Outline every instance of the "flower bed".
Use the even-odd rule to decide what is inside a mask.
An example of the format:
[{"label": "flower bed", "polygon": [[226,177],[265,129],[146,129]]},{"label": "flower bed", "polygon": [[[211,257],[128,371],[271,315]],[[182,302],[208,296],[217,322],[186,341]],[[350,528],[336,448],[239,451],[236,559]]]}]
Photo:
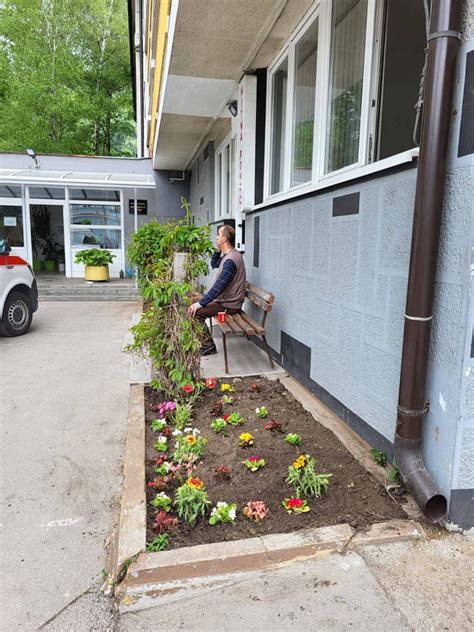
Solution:
[{"label": "flower bed", "polygon": [[[265,534],[289,532],[305,528],[347,523],[356,528],[395,518],[404,518],[406,514],[382,486],[364,469],[328,430],[315,421],[280,383],[263,379],[235,379],[210,382],[194,404],[190,418],[185,406],[161,405],[164,399],[150,388],[146,388],[146,412],[147,539],[149,551],[252,537]],[[176,429],[176,418],[182,431]]]}]

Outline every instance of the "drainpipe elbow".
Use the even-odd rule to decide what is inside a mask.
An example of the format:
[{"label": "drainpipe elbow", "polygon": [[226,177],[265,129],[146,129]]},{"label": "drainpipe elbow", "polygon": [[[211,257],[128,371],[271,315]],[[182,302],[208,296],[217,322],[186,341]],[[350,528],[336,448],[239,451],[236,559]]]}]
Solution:
[{"label": "drainpipe elbow", "polygon": [[447,499],[441,492],[430,474],[425,467],[421,450],[421,441],[406,439],[396,435],[394,444],[396,461],[404,484],[411,493],[422,510],[427,521],[431,523],[437,523],[444,519],[447,515]]}]

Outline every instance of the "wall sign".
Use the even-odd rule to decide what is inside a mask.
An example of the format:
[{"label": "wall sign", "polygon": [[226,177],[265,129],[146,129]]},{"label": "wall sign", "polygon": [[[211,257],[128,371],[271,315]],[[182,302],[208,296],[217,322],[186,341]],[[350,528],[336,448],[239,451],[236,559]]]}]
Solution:
[{"label": "wall sign", "polygon": [[[147,208],[148,200],[144,200],[138,199],[137,202],[137,215],[147,215],[148,213]],[[135,200],[133,199],[129,199],[129,214],[134,214],[134,204]]]},{"label": "wall sign", "polygon": [[12,227],[16,227],[17,225],[17,218],[13,216],[4,216],[3,220],[4,224],[5,227],[9,226]]}]

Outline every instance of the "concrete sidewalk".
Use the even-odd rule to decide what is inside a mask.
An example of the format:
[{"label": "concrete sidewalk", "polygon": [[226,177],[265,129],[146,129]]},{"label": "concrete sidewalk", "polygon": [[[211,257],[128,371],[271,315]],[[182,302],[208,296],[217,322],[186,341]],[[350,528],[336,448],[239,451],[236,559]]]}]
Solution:
[{"label": "concrete sidewalk", "polygon": [[389,630],[396,631],[415,630],[419,632],[445,630],[459,632],[468,632],[474,628],[472,589],[474,578],[474,542],[462,536],[448,534],[438,539],[364,547],[358,551],[312,558],[304,561],[282,564],[264,572],[242,573],[222,577],[221,581],[204,584],[191,580],[185,589],[166,593],[156,599],[156,607],[122,614],[118,628],[122,632],[172,632],[183,629],[192,632],[215,630],[221,632],[248,632],[306,630],[321,632],[372,631]]},{"label": "concrete sidewalk", "polygon": [[29,334],[18,338],[0,338],[0,400],[2,441],[0,450],[1,526],[0,582],[2,597],[0,608],[0,630],[36,630],[48,620],[54,619],[46,629],[83,631],[110,629],[112,624],[111,603],[98,595],[97,587],[101,581],[101,570],[105,564],[104,544],[112,529],[120,497],[123,442],[127,422],[130,358],[121,351],[123,337],[137,308],[137,303],[51,303],[41,303]]}]

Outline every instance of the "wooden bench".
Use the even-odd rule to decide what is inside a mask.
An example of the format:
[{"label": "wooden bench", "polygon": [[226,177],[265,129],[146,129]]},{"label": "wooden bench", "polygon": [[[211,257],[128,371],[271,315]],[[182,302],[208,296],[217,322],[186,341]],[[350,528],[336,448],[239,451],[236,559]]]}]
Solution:
[{"label": "wooden bench", "polygon": [[273,304],[275,299],[274,295],[258,287],[247,282],[246,287],[246,298],[253,304],[262,310],[263,314],[262,320],[260,324],[255,321],[247,314],[243,311],[239,314],[229,315],[228,313],[224,323],[216,321],[222,333],[225,362],[225,372],[229,373],[228,367],[227,340],[227,336],[233,335],[242,337],[245,336],[248,340],[252,335],[261,338],[272,369],[274,368],[271,352],[266,339],[266,333],[265,324],[268,313],[272,310]]}]

